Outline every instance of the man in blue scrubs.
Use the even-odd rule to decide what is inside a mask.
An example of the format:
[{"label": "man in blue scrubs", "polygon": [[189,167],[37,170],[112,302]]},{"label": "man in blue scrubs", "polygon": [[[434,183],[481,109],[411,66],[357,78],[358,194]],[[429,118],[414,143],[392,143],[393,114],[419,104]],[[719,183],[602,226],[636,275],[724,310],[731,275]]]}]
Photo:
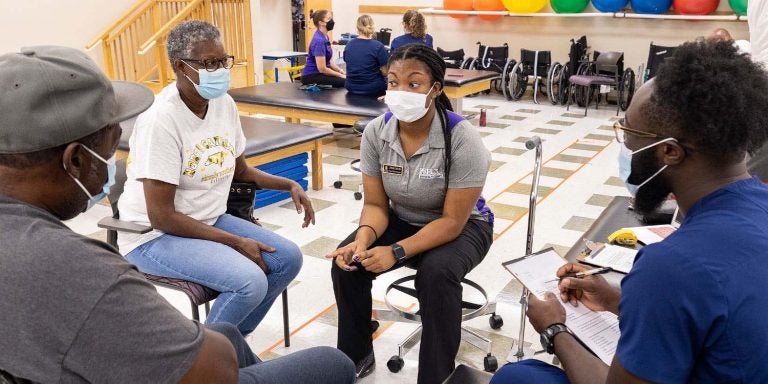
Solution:
[{"label": "man in blue scrubs", "polygon": [[[768,133],[768,74],[747,56],[738,55],[732,43],[700,40],[683,44],[661,69],[655,79],[639,89],[624,119],[615,125],[617,139],[631,151],[631,173],[627,182],[638,186],[634,207],[641,214],[649,214],[672,192],[686,217],[680,229],[660,243],[644,247],[637,255],[634,266],[622,282],[620,291],[598,276],[562,279],[559,299],[550,293],[543,301],[529,295],[528,318],[535,329],[544,335],[541,342],[561,360],[564,371],[534,360],[505,365],[491,383],[550,382],[595,383],[688,383],[768,383],[768,187],[747,172],[745,155],[765,144]],[[609,366],[588,352],[566,328],[564,306],[576,304],[619,315],[621,335],[613,362]],[[557,272],[559,276],[586,268],[568,263]]]}]

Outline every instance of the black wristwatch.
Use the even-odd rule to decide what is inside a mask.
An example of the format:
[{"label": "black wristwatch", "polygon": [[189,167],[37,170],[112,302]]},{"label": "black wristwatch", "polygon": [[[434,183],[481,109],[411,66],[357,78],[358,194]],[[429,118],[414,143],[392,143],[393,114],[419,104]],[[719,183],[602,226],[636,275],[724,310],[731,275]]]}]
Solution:
[{"label": "black wristwatch", "polygon": [[543,348],[550,354],[554,354],[554,339],[556,335],[562,332],[566,332],[573,335],[572,331],[563,323],[556,323],[547,327],[540,335],[540,340]]},{"label": "black wristwatch", "polygon": [[401,263],[406,260],[406,254],[404,248],[400,245],[396,243],[391,245],[394,255],[398,264]]}]

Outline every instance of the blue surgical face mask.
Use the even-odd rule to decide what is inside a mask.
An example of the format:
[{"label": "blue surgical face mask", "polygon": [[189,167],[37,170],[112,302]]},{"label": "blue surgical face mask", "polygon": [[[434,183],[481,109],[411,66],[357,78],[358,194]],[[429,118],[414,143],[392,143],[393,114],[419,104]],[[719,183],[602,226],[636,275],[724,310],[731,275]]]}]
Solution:
[{"label": "blue surgical face mask", "polygon": [[210,72],[203,68],[201,69],[196,69],[187,63],[185,61],[184,63],[197,71],[199,79],[199,85],[194,82],[185,73],[185,76],[193,85],[200,96],[208,100],[212,100],[223,96],[229,88],[230,84],[230,70],[225,68],[219,68],[213,72]]},{"label": "blue surgical face mask", "polygon": [[[89,198],[89,200],[85,211],[90,209],[109,195],[110,189],[115,183],[116,167],[115,157],[114,155],[108,160],[106,160],[91,149],[86,146],[81,144],[84,149],[85,149],[99,160],[107,165],[107,169],[108,177],[100,192],[96,195],[91,195],[82,183],[82,182],[70,174],[69,175],[81,189]],[[66,166],[64,166],[64,167],[66,171]]]},{"label": "blue surgical face mask", "polygon": [[619,155],[619,176],[624,182],[628,190],[632,196],[635,196],[637,192],[642,186],[646,184],[668,167],[668,165],[665,165],[655,173],[639,185],[631,184],[629,181],[632,171],[631,170],[632,156],[640,152],[665,142],[672,141],[677,142],[677,140],[673,138],[666,138],[632,152],[626,145],[622,143]]}]

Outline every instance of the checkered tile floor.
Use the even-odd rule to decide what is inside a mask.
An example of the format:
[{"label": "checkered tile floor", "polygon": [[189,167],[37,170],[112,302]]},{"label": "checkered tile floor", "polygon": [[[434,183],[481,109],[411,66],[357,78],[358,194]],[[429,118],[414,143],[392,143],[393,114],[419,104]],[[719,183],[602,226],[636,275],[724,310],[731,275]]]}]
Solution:
[{"label": "checkered tile floor", "polygon": [[[464,107],[467,114],[477,113],[481,107],[487,109],[487,126],[478,128],[493,160],[484,192],[496,216],[494,245],[484,261],[468,277],[480,283],[498,303],[497,313],[503,317],[505,324],[500,330],[491,330],[486,316],[464,324],[493,340],[493,353],[502,365],[517,339],[520,313],[519,299],[522,288],[501,266],[501,262],[524,255],[534,159],[534,153],[525,149],[525,141],[536,134],[543,140],[543,160],[535,218],[534,251],[551,246],[563,254],[575,243],[614,196],[627,194],[618,175],[617,165],[618,147],[614,140],[611,125],[617,118],[613,107],[602,105],[600,110],[590,110],[586,118],[579,107],[567,112],[564,107],[527,101],[509,102],[497,95],[464,99]],[[352,191],[357,191],[361,177],[349,168],[349,163],[359,157],[359,138],[355,134],[336,131],[324,144],[324,190],[309,192],[317,213],[317,226],[301,230],[301,219],[289,203],[283,202],[258,210],[256,214],[266,227],[297,242],[305,256],[303,270],[289,289],[292,336],[290,349],[283,346],[280,304],[276,304],[261,325],[248,339],[253,349],[268,359],[315,345],[336,345],[337,316],[330,279],[330,262],[323,257],[356,227],[362,203],[354,199]],[[418,349],[405,356],[405,367],[397,375],[388,371],[385,363],[397,350],[397,344],[415,328],[412,324],[383,322],[374,342],[378,369],[362,383],[395,383],[416,382]],[[109,209],[102,205],[68,223],[80,233],[104,240],[106,234],[95,226],[98,219],[109,214]],[[484,352],[463,343],[456,361],[482,368]],[[381,305],[386,285],[409,272],[397,271],[379,277],[374,284],[373,297]],[[174,292],[160,290],[162,294],[181,311],[188,314],[189,310],[187,300]],[[414,305],[408,298],[395,297],[395,304],[407,307]],[[526,341],[538,341],[534,331],[528,327]],[[342,189],[334,189],[332,185],[337,179],[343,182]],[[470,120],[477,126],[475,115]]]}]

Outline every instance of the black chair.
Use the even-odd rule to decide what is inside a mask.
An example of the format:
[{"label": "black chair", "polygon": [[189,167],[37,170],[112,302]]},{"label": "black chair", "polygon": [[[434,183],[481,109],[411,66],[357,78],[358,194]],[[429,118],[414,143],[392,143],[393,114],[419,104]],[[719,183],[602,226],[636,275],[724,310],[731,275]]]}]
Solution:
[{"label": "black chair", "polygon": [[646,65],[643,82],[650,80],[655,76],[659,68],[667,58],[673,55],[677,48],[677,47],[655,45],[652,41],[650,44],[649,53]]},{"label": "black chair", "polygon": [[[594,61],[582,63],[576,75],[569,76],[569,81],[573,97],[568,99],[567,111],[571,104],[571,100],[575,99],[579,105],[583,105],[585,109],[585,117],[596,87],[607,86],[618,92],[616,116],[620,110],[627,110],[634,91],[635,74],[631,69],[624,69],[623,52],[594,52]],[[601,98],[597,96],[595,106],[597,110]]]},{"label": "black chair", "polygon": [[468,64],[471,59],[465,59],[465,53],[463,49],[456,50],[452,51],[447,51],[437,46],[436,51],[442,58],[445,61],[447,68],[452,68],[459,69],[463,68]]},{"label": "black chair", "polygon": [[[110,189],[109,200],[114,216],[100,220],[97,226],[107,230],[107,243],[118,249],[117,239],[118,232],[141,234],[150,232],[153,228],[119,220],[118,201],[124,190],[124,186],[127,179],[126,168],[126,159],[116,162],[117,169],[115,177],[115,185]],[[193,320],[200,321],[199,306],[204,304],[206,316],[209,312],[209,302],[217,298],[220,293],[212,289],[196,283],[180,279],[159,276],[143,273],[146,279],[155,285],[170,289],[185,294],[190,300]],[[285,347],[290,347],[290,332],[288,312],[287,289],[282,292],[284,336]]]},{"label": "black chair", "polygon": [[377,32],[375,34],[375,39],[382,43],[384,45],[388,47],[389,47],[390,44],[391,34],[392,29],[388,28],[382,28]]},{"label": "black chair", "polygon": [[[507,83],[509,81],[512,70],[516,63],[514,59],[509,59],[509,48],[507,42],[500,46],[488,46],[477,41],[478,49],[478,56],[475,58],[467,59],[461,67],[465,69],[492,71],[501,74],[501,77],[491,81],[491,88],[506,95]],[[483,93],[490,94],[490,89]],[[478,95],[474,93],[472,96]]]},{"label": "black chair", "polygon": [[570,86],[569,77],[577,73],[581,63],[589,61],[588,47],[586,35],[579,38],[570,40],[569,59],[562,67],[556,76],[559,82],[557,89],[558,95],[550,95],[551,101],[554,96],[558,104],[566,105],[571,96],[570,91]]},{"label": "black chair", "polygon": [[[556,82],[552,80],[554,76],[552,69],[556,67],[562,67],[559,63],[552,64],[551,51],[537,51],[525,49],[521,49],[521,57],[511,70],[510,77],[505,94],[508,100],[518,100],[524,95],[528,85],[529,79],[533,78],[534,93],[533,91],[534,102],[538,104],[538,96],[539,92],[544,94],[558,92],[550,88]],[[543,83],[544,87],[539,86]]]}]

